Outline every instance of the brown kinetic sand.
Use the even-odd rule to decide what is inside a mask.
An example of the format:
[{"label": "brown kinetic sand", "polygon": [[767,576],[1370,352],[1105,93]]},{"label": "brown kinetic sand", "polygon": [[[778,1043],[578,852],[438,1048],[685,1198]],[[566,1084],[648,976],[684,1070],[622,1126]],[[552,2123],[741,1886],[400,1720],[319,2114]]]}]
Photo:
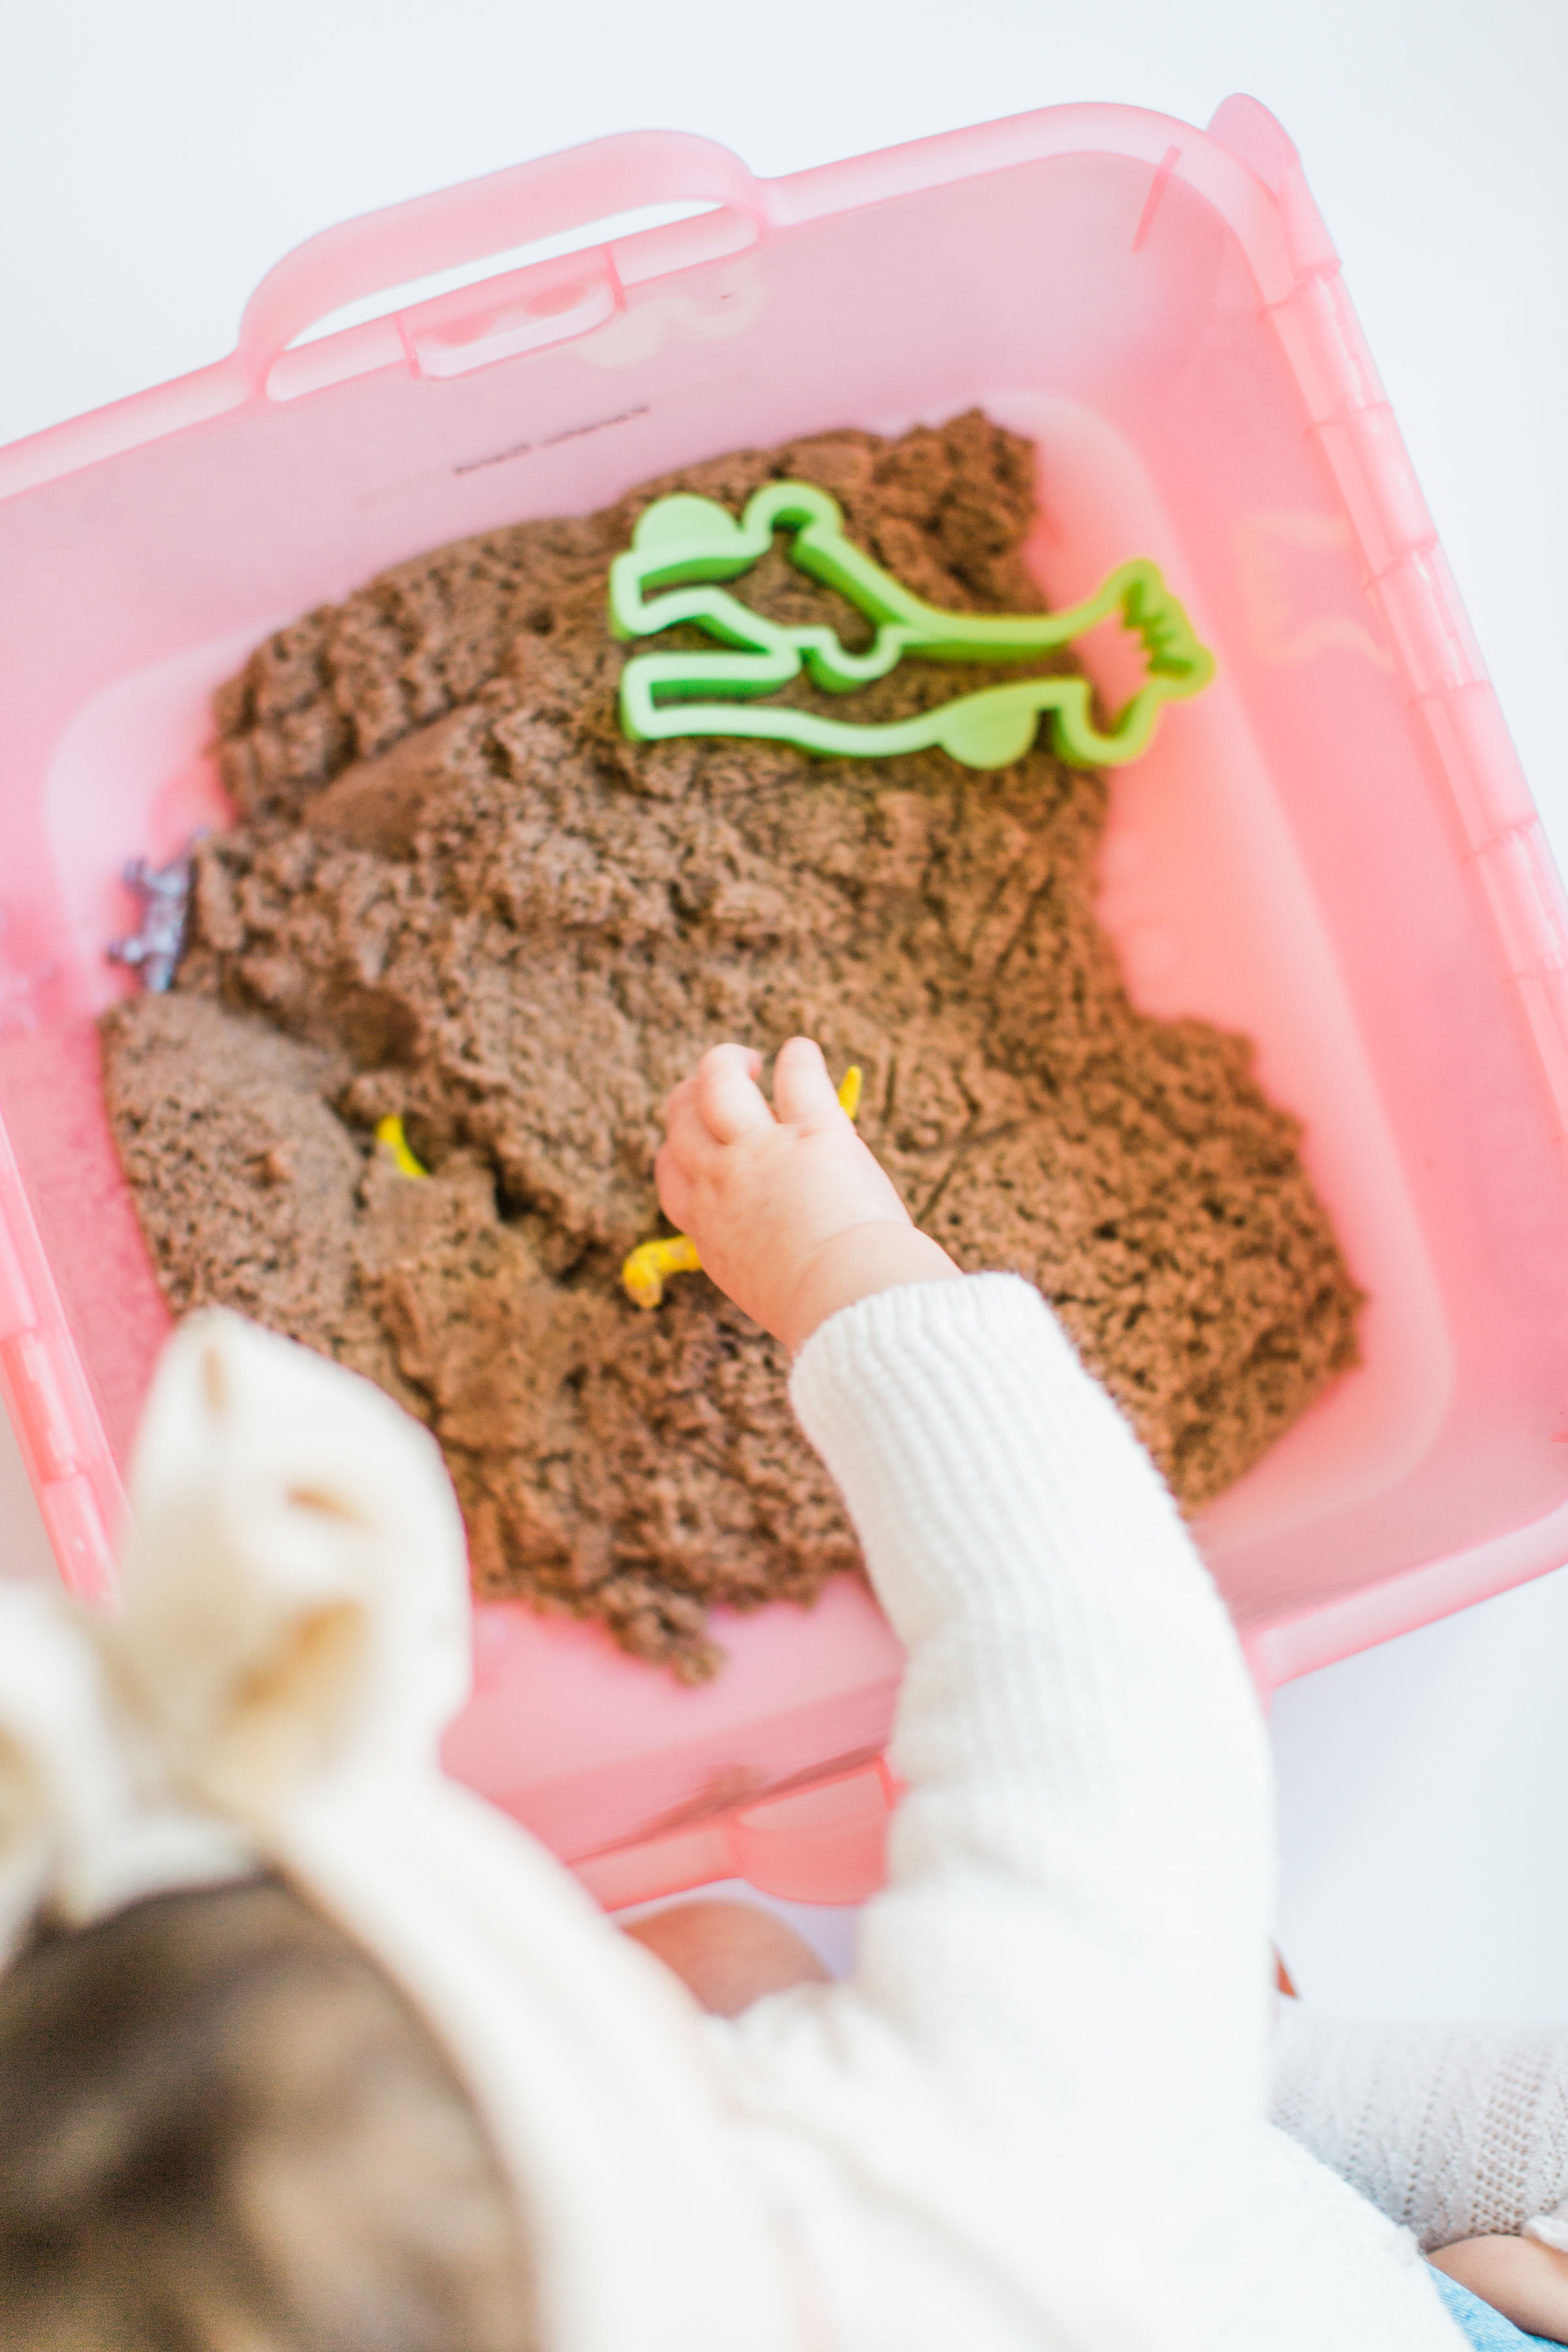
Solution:
[{"label": "brown kinetic sand", "polygon": [[[109,1097],[123,1165],[172,1307],[223,1301],[368,1373],[437,1432],[467,1514],[477,1590],[604,1619],[625,1646],[695,1681],[714,1670],[710,1606],[811,1598],[858,1556],[834,1490],[791,1419],[783,1352],[698,1275],[673,1280],[657,1313],[634,1308],[617,1284],[624,1253],[661,1227],[650,1173],[664,1096],[713,1042],[817,1036],[836,1074],[857,1060],[867,1076],[860,1127],[915,1214],[967,1267],[1015,1267],[1040,1285],[1191,1510],[1223,1490],[1355,1359],[1356,1292],[1300,1161],[1298,1123],[1262,1097],[1245,1038],[1135,1013],[1090,908],[1106,785],[1037,749],[1007,771],[974,772],[936,751],[881,762],[824,762],[757,740],[626,741],[614,703],[622,654],[605,626],[606,566],[651,499],[679,488],[739,506],[770,476],[811,479],[841,499],[853,537],[929,600],[973,609],[1038,609],[1019,551],[1034,509],[1032,451],[974,414],[890,443],[853,431],[722,459],[643,487],[601,515],[504,528],[406,563],[268,640],[218,698],[222,766],[240,822],[198,849],[191,939],[173,993],[126,1000],[103,1023]],[[858,643],[865,625],[773,551],[742,592],[778,620],[827,617]],[[910,664],[856,697],[857,716],[889,718],[954,692],[952,671]],[[405,1177],[373,1129],[396,1112],[431,1177]]]}]

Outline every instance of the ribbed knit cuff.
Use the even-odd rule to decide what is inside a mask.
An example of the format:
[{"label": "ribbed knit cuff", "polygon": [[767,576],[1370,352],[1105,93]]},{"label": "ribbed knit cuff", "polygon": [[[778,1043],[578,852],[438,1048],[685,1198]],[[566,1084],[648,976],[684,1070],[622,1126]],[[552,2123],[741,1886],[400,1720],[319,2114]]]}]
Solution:
[{"label": "ribbed knit cuff", "polygon": [[944,1349],[951,1342],[979,1339],[991,1350],[1013,1338],[1053,1348],[1065,1369],[1084,1379],[1071,1345],[1036,1286],[1008,1273],[980,1273],[959,1280],[906,1284],[870,1295],[830,1316],[806,1341],[796,1359],[791,1384],[793,1400],[803,1417],[809,1409],[806,1391],[847,1372],[853,1378],[863,1361],[889,1350],[907,1357],[932,1340]]},{"label": "ribbed knit cuff", "polygon": [[1125,1535],[1131,1520],[1155,1546],[1184,1539],[1169,1496],[1116,1405],[1081,1367],[1069,1341],[1036,1289],[1014,1275],[989,1274],[879,1292],[832,1316],[804,1346],[792,1373],[791,1396],[803,1428],[837,1482],[862,1540],[880,1595],[895,1620],[939,1583],[950,1593],[984,1579],[994,1603],[1002,1607],[1010,1561],[1053,1553],[1071,1582],[1090,1574],[1110,1527]]}]

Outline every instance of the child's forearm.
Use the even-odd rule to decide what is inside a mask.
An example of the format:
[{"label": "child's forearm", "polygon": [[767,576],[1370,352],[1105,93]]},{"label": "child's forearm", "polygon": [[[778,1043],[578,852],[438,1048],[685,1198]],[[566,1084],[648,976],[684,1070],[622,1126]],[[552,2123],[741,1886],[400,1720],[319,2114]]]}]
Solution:
[{"label": "child's forearm", "polygon": [[1428,2259],[1530,2336],[1568,2344],[1568,2255],[1532,2240],[1507,2235],[1489,2235],[1458,2242],[1429,2255]]},{"label": "child's forearm", "polygon": [[[1118,1411],[1083,1371],[1037,1295],[1010,1277],[984,1276],[868,1297],[822,1328],[799,1356],[792,1389],[804,1424],[845,1492],[878,1591],[910,1654],[893,1759],[910,1788],[894,1833],[895,1942],[909,1946],[909,1899],[923,1887],[934,1897],[919,1925],[956,2001],[984,2001],[991,1972],[976,1904],[985,1885],[1002,1977],[1032,2004],[1031,2046],[1056,2050],[1083,2083],[1141,2080],[1181,2072],[1189,2124],[1217,2108],[1254,2110],[1262,2094],[1271,1859],[1268,1768],[1261,1725],[1229,1623],[1162,1484]],[[874,1970],[880,1931],[873,1906],[863,1948]]]}]

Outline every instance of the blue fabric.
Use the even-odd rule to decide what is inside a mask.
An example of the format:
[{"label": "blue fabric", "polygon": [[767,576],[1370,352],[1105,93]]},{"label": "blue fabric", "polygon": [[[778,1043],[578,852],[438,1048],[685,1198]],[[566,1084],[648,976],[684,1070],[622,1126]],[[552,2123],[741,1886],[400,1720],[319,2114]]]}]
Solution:
[{"label": "blue fabric", "polygon": [[1556,2340],[1525,2334],[1497,2310],[1435,2266],[1430,2273],[1441,2298],[1474,2352],[1521,2352],[1521,2347],[1543,2347],[1543,2352],[1562,2352]]}]

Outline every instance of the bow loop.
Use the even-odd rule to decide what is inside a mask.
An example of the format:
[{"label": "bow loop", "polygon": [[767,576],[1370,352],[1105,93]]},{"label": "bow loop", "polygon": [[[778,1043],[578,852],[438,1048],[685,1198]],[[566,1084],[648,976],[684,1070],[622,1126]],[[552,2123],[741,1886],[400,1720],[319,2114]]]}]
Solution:
[{"label": "bow loop", "polygon": [[166,1349],[147,1408],[132,1472],[136,1532],[124,1567],[124,1615],[103,1639],[148,1771],[163,1776],[169,1791],[256,1826],[272,1821],[324,1774],[433,1759],[438,1733],[466,1696],[469,1672],[468,1584],[462,1524],[435,1444],[378,1390],[303,1349],[223,1313],[209,1313],[188,1321]]}]

